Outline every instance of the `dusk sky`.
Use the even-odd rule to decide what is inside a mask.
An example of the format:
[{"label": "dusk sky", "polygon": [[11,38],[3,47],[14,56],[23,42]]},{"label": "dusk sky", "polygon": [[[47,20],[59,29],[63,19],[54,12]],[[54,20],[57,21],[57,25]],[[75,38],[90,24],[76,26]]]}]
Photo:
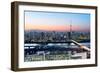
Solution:
[{"label": "dusk sky", "polygon": [[86,14],[74,13],[60,12],[56,13],[58,12],[54,13],[56,12],[38,12],[34,11],[36,12],[32,11],[34,12],[30,11],[25,11],[25,30],[39,30],[54,31],[69,31],[70,29],[69,27],[71,26],[69,26],[71,23],[72,27],[72,31],[86,31],[84,32],[90,31],[90,14]]}]

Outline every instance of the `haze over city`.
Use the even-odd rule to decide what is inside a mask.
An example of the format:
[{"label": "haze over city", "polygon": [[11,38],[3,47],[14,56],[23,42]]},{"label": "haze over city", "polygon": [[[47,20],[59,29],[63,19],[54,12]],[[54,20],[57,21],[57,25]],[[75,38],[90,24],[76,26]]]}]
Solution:
[{"label": "haze over city", "polygon": [[36,12],[32,11],[34,12],[30,11],[25,11],[25,30],[37,30],[52,31],[69,31],[70,29],[70,23],[72,26],[72,31],[79,31],[86,32],[90,31],[90,14],[86,14],[74,13],[69,13],[65,12],[67,13],[61,12],[55,12],[57,13],[53,12],[41,12],[37,11],[39,12],[35,11]]}]

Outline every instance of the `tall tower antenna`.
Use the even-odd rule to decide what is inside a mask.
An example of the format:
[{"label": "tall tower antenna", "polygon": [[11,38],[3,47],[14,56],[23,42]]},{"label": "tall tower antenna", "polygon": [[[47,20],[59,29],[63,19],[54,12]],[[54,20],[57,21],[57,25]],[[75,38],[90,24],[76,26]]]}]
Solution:
[{"label": "tall tower antenna", "polygon": [[72,21],[70,21],[70,34],[72,31]]},{"label": "tall tower antenna", "polygon": [[70,36],[69,34],[70,39],[72,39],[72,35],[71,37],[72,31],[72,20],[70,20],[70,26],[69,24],[70,27],[70,31],[69,29]]},{"label": "tall tower antenna", "polygon": [[72,31],[72,21],[70,21],[69,26],[68,38],[70,41],[72,39],[72,35],[71,37]]}]

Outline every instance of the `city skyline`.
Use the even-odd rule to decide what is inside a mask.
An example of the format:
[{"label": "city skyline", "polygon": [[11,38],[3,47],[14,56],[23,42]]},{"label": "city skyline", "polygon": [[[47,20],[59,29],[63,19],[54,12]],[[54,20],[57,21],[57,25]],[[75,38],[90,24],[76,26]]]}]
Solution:
[{"label": "city skyline", "polygon": [[25,13],[25,30],[36,30],[51,31],[69,31],[70,29],[70,25],[72,25],[72,31],[83,31],[87,32],[90,31],[90,14],[86,14],[74,13],[69,13],[65,12],[67,13],[59,12],[54,12],[56,13],[52,12],[41,12],[37,11],[39,12],[35,11],[36,12],[25,11],[24,15]]}]

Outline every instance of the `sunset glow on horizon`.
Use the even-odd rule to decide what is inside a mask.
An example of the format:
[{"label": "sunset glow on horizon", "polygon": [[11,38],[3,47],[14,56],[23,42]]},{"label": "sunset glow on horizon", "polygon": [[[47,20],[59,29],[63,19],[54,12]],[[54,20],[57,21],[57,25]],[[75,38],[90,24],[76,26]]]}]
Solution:
[{"label": "sunset glow on horizon", "polygon": [[27,11],[25,13],[25,30],[38,30],[53,31],[70,31],[70,23],[72,26],[72,31],[86,31],[84,32],[90,31],[90,15],[88,14],[71,13],[66,13],[68,12],[64,13],[60,13],[48,12],[33,12],[35,11],[31,12]]}]

